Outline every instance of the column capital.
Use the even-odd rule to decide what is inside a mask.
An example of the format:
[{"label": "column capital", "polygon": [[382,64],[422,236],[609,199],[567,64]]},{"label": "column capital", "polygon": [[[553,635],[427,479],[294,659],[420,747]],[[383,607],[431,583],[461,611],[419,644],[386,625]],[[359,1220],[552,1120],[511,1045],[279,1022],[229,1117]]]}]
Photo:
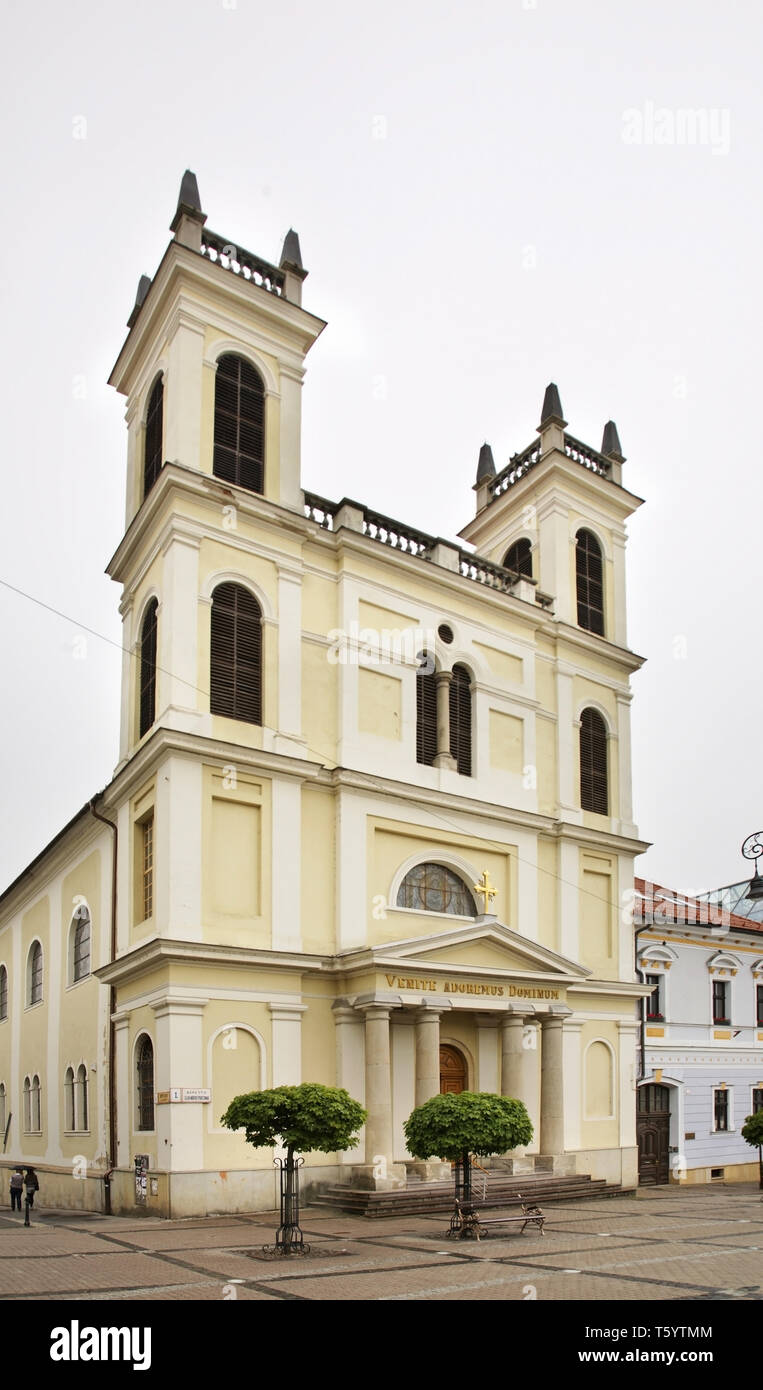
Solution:
[{"label": "column capital", "polygon": [[274,1020],[281,1021],[291,1021],[298,1020],[301,1014],[307,1010],[308,1006],[300,1003],[285,1003],[269,1001],[267,1006]]},{"label": "column capital", "polygon": [[357,997],[354,1002],[354,1008],[359,1012],[376,1015],[380,1018],[383,1014],[388,1017],[391,1010],[402,1006],[402,998],[398,995],[377,992],[372,994],[366,994]]},{"label": "column capital", "polygon": [[422,1022],[430,1020],[434,1021],[440,1018],[442,1014],[452,1008],[450,1001],[440,1003],[431,1003],[427,1002],[423,1003],[412,1011],[412,1016],[415,1022]]},{"label": "column capital", "polygon": [[548,1006],[550,1007],[546,1010],[538,1011],[536,1016],[544,1028],[554,1024],[562,1025],[566,1019],[572,1016],[573,1010],[567,1006],[562,1004]]}]

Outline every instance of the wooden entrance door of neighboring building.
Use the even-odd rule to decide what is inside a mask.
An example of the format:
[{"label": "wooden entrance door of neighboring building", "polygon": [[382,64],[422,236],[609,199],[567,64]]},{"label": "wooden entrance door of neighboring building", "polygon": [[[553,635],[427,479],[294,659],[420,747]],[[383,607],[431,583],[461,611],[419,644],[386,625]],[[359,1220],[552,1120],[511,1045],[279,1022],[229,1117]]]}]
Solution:
[{"label": "wooden entrance door of neighboring building", "polygon": [[638,1088],[637,1113],[637,1136],[639,1163],[639,1185],[668,1184],[669,1178],[670,1092],[668,1087],[652,1084]]},{"label": "wooden entrance door of neighboring building", "polygon": [[467,1070],[466,1061],[462,1053],[455,1047],[443,1044],[440,1048],[440,1093],[459,1093],[465,1090],[467,1085]]}]

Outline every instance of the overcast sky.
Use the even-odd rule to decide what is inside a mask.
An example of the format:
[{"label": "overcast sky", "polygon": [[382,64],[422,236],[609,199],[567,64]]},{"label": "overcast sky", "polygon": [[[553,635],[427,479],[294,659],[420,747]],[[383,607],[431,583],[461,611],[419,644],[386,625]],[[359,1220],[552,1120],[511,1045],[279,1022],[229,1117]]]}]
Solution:
[{"label": "overcast sky", "polygon": [[746,877],[739,843],[763,825],[760,698],[761,423],[759,350],[761,211],[760,7],[750,0],[725,8],[708,1],[519,0],[297,3],[241,0],[134,0],[129,5],[13,0],[5,6],[6,64],[0,99],[4,148],[1,579],[75,619],[69,623],[0,585],[3,659],[0,885],[6,884],[110,777],[117,759],[120,655],[119,589],[102,572],[124,529],[125,403],[107,384],[141,272],[153,274],[166,246],[183,169],[195,170],[210,228],[274,261],[288,227],[298,229],[308,276],[303,303],[329,323],[310,356],[304,396],[303,485],[336,500],[347,494],[432,533],[453,537],[473,513],[477,450],[488,439],[499,467],[534,437],[546,382],[556,380],[571,433],[598,448],[607,418],[615,418],[626,457],[624,483],[647,502],[631,521],[628,557],[630,645],[648,660],[633,682],[635,812],[642,836],[655,845],[636,870],[680,890],[697,891]]}]

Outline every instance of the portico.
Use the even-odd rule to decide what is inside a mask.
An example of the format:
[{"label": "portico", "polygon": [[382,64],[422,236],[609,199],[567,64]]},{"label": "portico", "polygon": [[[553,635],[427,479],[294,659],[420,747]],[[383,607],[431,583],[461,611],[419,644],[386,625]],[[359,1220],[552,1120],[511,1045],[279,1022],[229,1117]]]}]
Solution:
[{"label": "portico", "polygon": [[[579,1110],[565,1104],[565,1096],[580,1098],[581,1032],[587,1020],[588,969],[516,934],[491,915],[481,915],[474,923],[430,936],[350,953],[340,962],[345,990],[333,1006],[337,1030],[337,1083],[362,1094],[370,1116],[358,1149],[344,1157],[346,1179],[358,1185],[378,1189],[403,1186],[410,1163],[401,1126],[412,1109],[444,1090],[492,1091],[524,1102],[534,1126],[533,1143],[510,1157],[515,1171],[575,1172],[575,1153],[581,1146]],[[632,1017],[632,989],[619,983],[611,988],[624,996],[617,1004],[624,1021]],[[440,1165],[428,1164],[422,1176],[441,1176]]]}]

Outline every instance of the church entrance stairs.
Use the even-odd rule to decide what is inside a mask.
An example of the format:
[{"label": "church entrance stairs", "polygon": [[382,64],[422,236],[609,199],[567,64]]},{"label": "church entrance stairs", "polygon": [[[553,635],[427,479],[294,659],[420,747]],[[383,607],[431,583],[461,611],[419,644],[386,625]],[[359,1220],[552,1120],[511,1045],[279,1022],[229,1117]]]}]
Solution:
[{"label": "church entrance stairs", "polygon": [[[524,1175],[512,1178],[490,1173],[483,1184],[481,1176],[475,1174],[473,1206],[478,1209],[489,1209],[520,1206],[522,1202],[561,1201],[581,1198],[630,1195],[635,1189],[627,1189],[587,1175],[561,1176],[551,1175]],[[454,1202],[454,1182],[418,1182],[410,1181],[406,1188],[380,1192],[362,1190],[343,1185],[329,1186],[314,1195],[306,1205],[321,1206],[369,1217],[418,1215],[451,1210]]]}]

